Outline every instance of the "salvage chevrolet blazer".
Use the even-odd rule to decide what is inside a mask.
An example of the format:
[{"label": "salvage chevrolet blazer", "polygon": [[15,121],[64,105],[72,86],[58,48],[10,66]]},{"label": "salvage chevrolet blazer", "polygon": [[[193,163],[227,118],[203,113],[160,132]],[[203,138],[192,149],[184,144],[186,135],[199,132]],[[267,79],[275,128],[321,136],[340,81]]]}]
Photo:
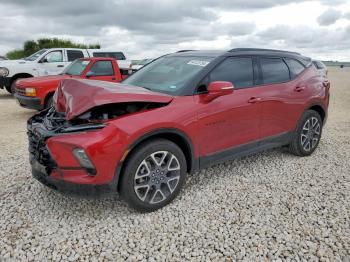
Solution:
[{"label": "salvage chevrolet blazer", "polygon": [[186,174],[216,163],[278,146],[287,146],[292,153],[299,156],[307,156],[313,153],[319,143],[326,118],[329,99],[329,82],[318,75],[310,59],[297,53],[275,50],[253,49],[235,49],[225,52],[183,51],[158,58],[119,84],[90,80],[63,79],[54,97],[54,107],[43,111],[28,120],[29,150],[33,176],[46,185],[56,188],[73,184],[86,185],[112,185],[132,208],[142,211],[152,211],[164,206],[174,199],[185,182]]}]

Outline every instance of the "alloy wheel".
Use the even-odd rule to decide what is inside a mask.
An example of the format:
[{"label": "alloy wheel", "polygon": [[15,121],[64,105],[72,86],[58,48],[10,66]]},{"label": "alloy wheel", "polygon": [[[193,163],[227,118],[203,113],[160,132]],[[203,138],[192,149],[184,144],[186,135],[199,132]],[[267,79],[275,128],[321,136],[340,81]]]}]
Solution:
[{"label": "alloy wheel", "polygon": [[311,117],[306,120],[306,121],[303,126],[301,134],[301,144],[303,148],[306,152],[308,152],[315,148],[320,138],[321,129],[321,125],[319,121],[316,117]]},{"label": "alloy wheel", "polygon": [[158,151],[153,153],[148,156],[140,163],[134,176],[134,190],[138,198],[143,202],[151,204],[156,204],[161,202],[165,200],[173,193],[177,186],[179,182],[180,178],[180,165],[179,161],[175,155],[170,152],[166,151]]}]

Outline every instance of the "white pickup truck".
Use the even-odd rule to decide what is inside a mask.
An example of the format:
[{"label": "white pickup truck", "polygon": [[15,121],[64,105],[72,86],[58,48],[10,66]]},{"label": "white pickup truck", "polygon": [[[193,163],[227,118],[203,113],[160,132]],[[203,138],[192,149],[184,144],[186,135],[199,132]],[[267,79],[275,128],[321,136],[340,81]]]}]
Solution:
[{"label": "white pickup truck", "polygon": [[131,61],[128,61],[123,53],[118,51],[107,51],[100,49],[86,49],[64,48],[54,48],[50,49],[43,49],[26,58],[19,60],[8,60],[0,61],[0,88],[6,88],[7,92],[13,93],[18,79],[27,78],[36,76],[55,75],[62,73],[66,66],[70,64],[73,61],[79,58],[94,57],[110,57],[115,58],[118,62],[120,69],[125,70],[131,70]]}]

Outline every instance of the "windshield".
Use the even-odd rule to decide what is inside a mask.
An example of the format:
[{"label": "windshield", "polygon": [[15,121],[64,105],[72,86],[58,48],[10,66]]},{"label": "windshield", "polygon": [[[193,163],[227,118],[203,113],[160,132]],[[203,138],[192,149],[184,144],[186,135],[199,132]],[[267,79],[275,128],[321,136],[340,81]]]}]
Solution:
[{"label": "windshield", "polygon": [[38,58],[44,53],[48,50],[46,49],[42,49],[26,58],[24,59],[27,61],[34,61]]},{"label": "windshield", "polygon": [[81,75],[82,73],[90,62],[91,61],[83,60],[76,60],[70,64],[63,72],[63,74],[74,75]]},{"label": "windshield", "polygon": [[187,82],[201,70],[210,63],[213,58],[205,57],[185,57],[181,56],[177,57],[172,56],[168,57],[164,57],[157,60],[138,71],[123,81],[123,83],[146,88],[153,91],[162,92],[170,94],[175,94],[180,92],[180,90],[184,88]]},{"label": "windshield", "polygon": [[139,65],[145,65],[151,62],[153,60],[151,59],[145,59],[141,60],[138,64]]}]

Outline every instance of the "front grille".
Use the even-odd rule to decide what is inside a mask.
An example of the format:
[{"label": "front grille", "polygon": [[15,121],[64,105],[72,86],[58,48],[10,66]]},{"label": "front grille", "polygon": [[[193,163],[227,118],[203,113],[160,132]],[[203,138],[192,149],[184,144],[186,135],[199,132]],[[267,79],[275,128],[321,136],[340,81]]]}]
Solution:
[{"label": "front grille", "polygon": [[30,160],[31,162],[34,160],[38,162],[45,167],[47,174],[50,174],[52,170],[56,167],[56,163],[55,162],[51,156],[49,151],[46,145],[45,140],[48,138],[43,137],[39,134],[36,134],[35,131],[31,130],[29,127],[27,133],[28,137],[29,147],[28,148],[30,156]]},{"label": "front grille", "polygon": [[20,95],[25,96],[25,89],[24,88],[20,88],[16,87],[15,90],[16,93]]}]

